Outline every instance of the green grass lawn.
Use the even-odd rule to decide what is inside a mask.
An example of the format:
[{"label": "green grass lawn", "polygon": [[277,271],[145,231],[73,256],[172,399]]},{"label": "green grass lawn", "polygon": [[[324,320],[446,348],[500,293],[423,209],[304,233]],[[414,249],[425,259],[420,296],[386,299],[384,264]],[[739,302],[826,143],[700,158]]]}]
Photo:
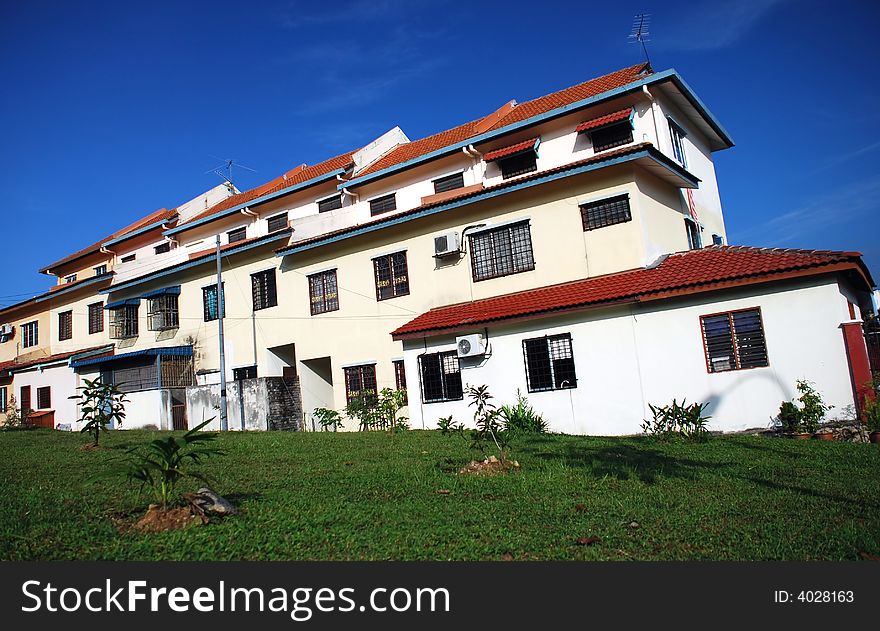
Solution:
[{"label": "green grass lawn", "polygon": [[[456,470],[475,456],[460,439],[422,430],[402,433],[229,433],[216,441],[227,453],[201,468],[215,479],[215,489],[241,507],[242,514],[197,528],[157,534],[119,534],[111,517],[123,515],[134,521],[150,500],[120,477],[88,478],[109,469],[128,447],[151,439],[156,433],[137,431],[113,432],[102,436],[102,449],[92,452],[77,449],[88,440],[79,434],[39,431],[0,432],[0,556],[4,559],[162,559],[174,560],[241,559],[615,559],[858,559],[860,551],[880,556],[880,450],[877,446],[741,436],[716,438],[702,444],[664,443],[644,438],[599,438],[542,435],[517,440],[513,454],[523,469],[510,475],[487,478],[456,476]],[[601,541],[591,546],[577,545],[576,538],[596,536]],[[186,481],[181,491],[197,489],[196,481]]]}]

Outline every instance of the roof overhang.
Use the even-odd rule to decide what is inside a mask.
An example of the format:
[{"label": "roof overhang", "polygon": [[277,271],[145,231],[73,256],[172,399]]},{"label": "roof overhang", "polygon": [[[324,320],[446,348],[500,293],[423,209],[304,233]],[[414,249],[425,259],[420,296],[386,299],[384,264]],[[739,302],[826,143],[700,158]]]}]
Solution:
[{"label": "roof overhang", "polygon": [[142,350],[125,353],[80,360],[71,362],[71,366],[75,369],[85,366],[104,364],[124,360],[135,357],[150,356],[192,356],[193,352],[192,346],[182,346],[162,347]]},{"label": "roof overhang", "polygon": [[173,222],[177,216],[176,214],[164,219],[153,223],[105,242],[101,244],[101,247],[108,248],[112,246],[162,227],[164,225]]},{"label": "roof overhang", "polygon": [[114,272],[107,272],[107,273],[77,282],[72,283],[68,286],[62,285],[60,289],[53,290],[34,298],[34,302],[44,302],[58,296],[69,294],[81,288],[92,286],[111,279],[114,275]]}]

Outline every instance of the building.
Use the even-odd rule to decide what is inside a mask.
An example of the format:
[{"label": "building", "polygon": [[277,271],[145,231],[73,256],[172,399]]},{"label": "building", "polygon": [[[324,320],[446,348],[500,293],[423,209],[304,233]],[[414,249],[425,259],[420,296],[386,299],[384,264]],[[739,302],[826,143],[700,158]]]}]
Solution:
[{"label": "building", "polygon": [[[768,422],[800,377],[810,378],[838,409],[857,405],[868,362],[860,322],[872,312],[873,280],[857,254],[729,248],[712,156],[734,142],[685,81],[674,71],[655,72],[642,63],[524,103],[509,102],[485,117],[416,141],[397,127],[365,146],[314,165],[302,165],[253,190],[240,192],[220,187],[170,211],[159,211],[113,237],[45,268],[62,283],[84,265],[105,265],[113,280],[97,285],[72,311],[83,316],[93,307],[109,313],[107,338],[114,351],[68,361],[75,380],[100,376],[123,384],[132,399],[127,426],[184,427],[219,415],[219,350],[217,316],[223,311],[230,428],[306,428],[315,407],[340,408],[364,391],[408,387],[412,426],[431,428],[441,416],[469,417],[461,392],[465,384],[488,383],[498,401],[512,400],[521,389],[557,431],[612,434],[637,432],[649,405],[683,398],[712,401],[715,428],[729,430]],[[95,348],[85,326],[74,327],[70,348]],[[215,247],[220,240],[223,286],[218,297]]]}]

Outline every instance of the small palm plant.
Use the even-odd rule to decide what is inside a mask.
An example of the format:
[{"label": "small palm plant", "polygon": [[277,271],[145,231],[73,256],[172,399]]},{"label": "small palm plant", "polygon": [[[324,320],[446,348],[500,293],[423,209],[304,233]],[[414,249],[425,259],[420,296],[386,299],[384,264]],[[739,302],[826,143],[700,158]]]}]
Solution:
[{"label": "small palm plant", "polygon": [[100,432],[106,431],[108,426],[114,422],[121,424],[125,416],[124,404],[129,401],[119,385],[102,382],[100,377],[94,380],[84,379],[85,385],[77,388],[81,393],[67,398],[78,400],[80,405],[81,420],[84,424],[80,433],[92,433],[94,437],[94,446],[98,446]]},{"label": "small palm plant", "polygon": [[140,482],[142,487],[150,486],[155,498],[162,508],[166,508],[169,500],[174,494],[177,484],[182,477],[188,476],[207,483],[207,477],[202,473],[185,470],[188,464],[199,464],[207,457],[225,454],[222,450],[205,445],[217,439],[218,433],[200,433],[200,430],[211,422],[213,417],[178,437],[174,436],[154,440],[144,447],[136,447],[128,450],[130,461],[125,471],[130,482]]}]

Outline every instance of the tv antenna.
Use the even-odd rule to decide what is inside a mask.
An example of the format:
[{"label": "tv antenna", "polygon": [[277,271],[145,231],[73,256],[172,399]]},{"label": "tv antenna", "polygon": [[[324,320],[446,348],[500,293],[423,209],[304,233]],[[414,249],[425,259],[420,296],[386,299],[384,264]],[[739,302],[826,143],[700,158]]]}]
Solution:
[{"label": "tv antenna", "polygon": [[233,168],[241,168],[253,172],[257,172],[256,170],[238,162],[230,158],[225,159],[209,154],[212,158],[222,161],[222,164],[205,172],[205,174],[212,173],[223,179],[226,184],[231,186],[235,186],[232,179],[232,172]]},{"label": "tv antenna", "polygon": [[638,14],[634,17],[632,29],[628,39],[630,43],[637,43],[641,45],[645,57],[645,61],[650,65],[650,60],[646,46],[646,42],[650,41],[649,25],[651,16],[647,13]]}]

